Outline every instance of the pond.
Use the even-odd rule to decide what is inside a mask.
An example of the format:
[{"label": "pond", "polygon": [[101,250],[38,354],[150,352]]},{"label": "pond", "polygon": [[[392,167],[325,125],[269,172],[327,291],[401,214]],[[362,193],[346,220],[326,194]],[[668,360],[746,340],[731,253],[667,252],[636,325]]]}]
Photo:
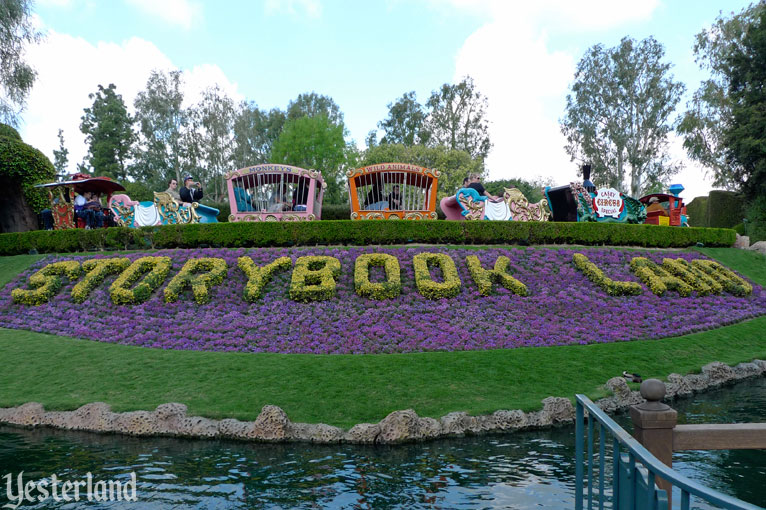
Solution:
[{"label": "pond", "polygon": [[[138,503],[89,503],[88,508],[212,508],[218,509],[253,508],[342,508],[354,509],[425,508],[574,508],[574,426],[522,433],[454,439],[400,446],[321,446],[302,444],[269,445],[234,442],[166,439],[140,439],[122,436],[67,432],[48,429],[31,430],[0,426],[0,491],[0,507],[8,503],[5,474],[12,474],[13,481],[22,470],[24,481],[46,479],[55,474],[59,480],[84,480],[90,471],[94,480],[126,479],[131,471],[136,473]],[[763,506],[766,500],[766,456],[763,451],[680,452],[674,456],[674,467],[691,478],[746,501]],[[766,422],[766,378],[760,378],[674,402],[681,423]],[[37,504],[26,502],[19,508],[76,508],[76,504],[49,500]],[[617,420],[625,426],[630,420],[623,414]]]}]

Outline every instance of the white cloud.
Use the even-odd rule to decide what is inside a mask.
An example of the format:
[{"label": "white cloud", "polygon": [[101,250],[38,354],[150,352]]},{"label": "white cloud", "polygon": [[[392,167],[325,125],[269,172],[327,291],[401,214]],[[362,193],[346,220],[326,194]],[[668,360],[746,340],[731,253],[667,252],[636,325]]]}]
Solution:
[{"label": "white cloud", "polygon": [[536,33],[522,18],[509,17],[498,19],[480,28],[468,38],[456,58],[456,81],[468,74],[473,77],[478,88],[489,100],[488,119],[490,123],[490,134],[495,146],[487,159],[491,179],[515,177],[533,178],[538,176],[553,177],[555,182],[569,182],[574,175],[573,166],[562,149],[563,143],[555,112],[562,111],[564,107],[551,109],[550,105],[560,103],[574,71],[574,58],[569,54],[548,52],[543,35]]},{"label": "white cloud", "polygon": [[312,18],[317,18],[321,16],[322,8],[320,0],[267,0],[264,5],[265,12],[268,14],[285,13],[292,15],[299,15],[303,14]]},{"label": "white cloud", "polygon": [[[57,132],[59,128],[64,130],[65,145],[69,152],[69,173],[75,172],[76,164],[82,161],[87,149],[79,126],[84,108],[91,106],[92,102],[88,95],[97,91],[98,85],[115,84],[117,93],[121,94],[131,114],[135,97],[143,89],[152,69],[170,70],[176,66],[152,43],[139,38],[132,38],[120,44],[103,42],[93,45],[83,39],[50,31],[42,44],[30,47],[28,51],[28,61],[38,70],[38,76],[28,100],[28,107],[24,115],[20,132],[26,142],[42,151],[52,160],[54,149],[58,148]],[[238,93],[236,84],[230,82],[218,66],[207,64],[198,66],[184,73],[186,99],[188,103],[197,102],[199,91],[218,82],[224,91],[237,101],[243,97]]]},{"label": "white cloud", "polygon": [[[494,146],[487,160],[491,180],[514,177],[533,178],[538,177],[549,178],[556,184],[565,184],[576,179],[577,166],[564,151],[565,139],[560,132],[558,120],[564,113],[566,95],[580,55],[550,50],[546,34],[564,32],[570,34],[612,28],[624,23],[649,19],[658,5],[658,0],[621,1],[607,0],[578,1],[544,0],[523,3],[498,0],[428,0],[478,12],[488,12],[491,20],[470,35],[456,56],[454,80],[458,81],[466,75],[473,76],[478,89],[489,98],[490,133]],[[703,179],[704,171],[697,165],[687,159],[680,140],[673,138],[671,156],[684,162],[687,168],[673,180],[683,183],[687,189],[683,196],[690,198],[706,194],[710,187],[710,180]]]},{"label": "white cloud", "polygon": [[233,99],[236,103],[241,101],[245,98],[238,90],[237,84],[230,82],[221,68],[213,64],[202,64],[184,72],[184,107],[191,106],[200,100],[202,92],[207,88],[216,84],[220,87],[224,94]]},{"label": "white cloud", "polygon": [[125,0],[130,4],[149,15],[157,17],[167,22],[181,27],[187,30],[202,20],[202,6],[197,2],[190,0]]}]

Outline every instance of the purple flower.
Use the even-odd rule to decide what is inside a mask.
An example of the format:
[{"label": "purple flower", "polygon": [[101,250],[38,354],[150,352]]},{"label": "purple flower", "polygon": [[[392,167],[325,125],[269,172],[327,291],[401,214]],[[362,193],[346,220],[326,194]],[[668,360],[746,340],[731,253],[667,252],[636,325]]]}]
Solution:
[{"label": "purple flower", "polygon": [[[169,250],[123,255],[132,260],[148,255],[170,257],[174,263],[164,284],[142,305],[118,306],[111,302],[108,289],[116,276],[110,276],[90,294],[88,301],[78,306],[69,296],[74,283],[65,281],[61,291],[48,303],[37,307],[12,304],[11,289],[26,288],[28,277],[46,264],[61,260],[85,260],[93,256],[49,257],[30,268],[0,291],[0,327],[30,330],[102,341],[166,349],[254,352],[309,353],[374,353],[470,350],[595,343],[663,338],[718,327],[766,314],[766,291],[756,284],[751,295],[743,298],[727,294],[683,298],[671,291],[661,298],[646,290],[640,296],[608,296],[572,265],[574,249],[510,248],[469,249],[464,247],[394,248],[298,248]],[[261,267],[284,255],[294,260],[304,255],[329,255],[341,260],[341,274],[337,280],[337,296],[329,301],[298,303],[289,298],[290,271],[277,272],[255,304],[243,300],[245,276],[237,266],[237,257],[249,256]],[[375,251],[391,254],[400,260],[402,291],[398,297],[378,302],[357,296],[353,281],[354,261],[358,255]],[[224,282],[210,289],[211,302],[197,305],[187,289],[174,304],[163,302],[163,288],[191,257],[219,257],[225,259],[229,268]],[[427,300],[415,288],[412,257],[422,251],[446,253],[454,259],[463,285],[458,295],[451,299]],[[481,297],[465,263],[466,255],[477,255],[484,268],[491,268],[499,255],[510,257],[510,273],[527,286],[530,296],[520,297],[496,284],[491,296]],[[660,264],[666,256],[689,259],[706,258],[695,252],[662,252],[597,249],[584,252],[610,279],[639,282],[629,269],[630,258],[644,256]],[[377,282],[385,276],[379,271],[372,276]]]}]

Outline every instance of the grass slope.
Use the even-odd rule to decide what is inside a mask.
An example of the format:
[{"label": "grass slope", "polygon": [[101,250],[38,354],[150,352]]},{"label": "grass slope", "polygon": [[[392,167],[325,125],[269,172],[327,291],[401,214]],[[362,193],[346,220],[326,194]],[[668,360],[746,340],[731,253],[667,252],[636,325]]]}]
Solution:
[{"label": "grass slope", "polygon": [[[672,372],[686,374],[715,359],[731,364],[766,357],[766,316],[744,323],[682,337],[651,341],[490,351],[421,353],[394,355],[337,355],[327,356],[166,351],[100,343],[22,331],[0,329],[0,351],[4,365],[0,377],[0,406],[10,406],[32,401],[42,402],[48,409],[70,410],[88,402],[105,401],[119,411],[154,408],[158,404],[174,401],[187,404],[191,413],[215,418],[230,417],[254,419],[264,404],[280,405],[293,421],[326,423],[346,427],[361,422],[376,422],[395,409],[413,408],[422,416],[439,417],[451,411],[466,411],[472,414],[489,413],[498,409],[539,409],[541,400],[549,395],[570,397],[579,392],[595,397],[603,395],[602,384],[625,369],[649,377],[663,377]],[[729,249],[705,249],[701,251],[744,274],[763,286],[766,282],[766,258],[755,253]],[[0,259],[0,282],[7,281],[36,258],[13,257]]]}]

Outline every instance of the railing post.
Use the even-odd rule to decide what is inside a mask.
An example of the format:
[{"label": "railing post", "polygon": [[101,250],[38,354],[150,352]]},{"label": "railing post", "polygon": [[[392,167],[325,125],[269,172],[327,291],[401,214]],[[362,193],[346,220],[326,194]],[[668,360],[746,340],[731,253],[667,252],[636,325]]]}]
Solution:
[{"label": "railing post", "polygon": [[[634,427],[633,436],[659,460],[668,466],[672,468],[673,438],[673,430],[677,422],[677,412],[661,401],[666,393],[665,383],[657,379],[647,379],[641,385],[640,390],[642,397],[646,399],[645,403],[630,407],[630,414]],[[657,485],[668,492],[669,508],[672,491],[672,484],[665,480],[657,477]]]}]

